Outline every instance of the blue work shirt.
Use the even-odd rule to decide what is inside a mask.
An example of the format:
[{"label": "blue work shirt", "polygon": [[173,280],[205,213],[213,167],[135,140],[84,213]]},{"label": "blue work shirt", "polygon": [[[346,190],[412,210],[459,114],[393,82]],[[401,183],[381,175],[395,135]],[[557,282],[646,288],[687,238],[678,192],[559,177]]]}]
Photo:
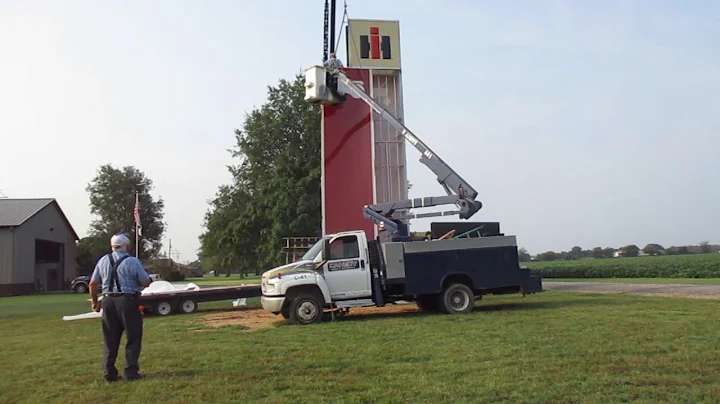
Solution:
[{"label": "blue work shirt", "polygon": [[342,62],[339,58],[335,57],[337,58],[331,58],[324,62],[324,67],[329,67],[333,69],[343,68],[343,66]]},{"label": "blue work shirt", "polygon": [[[129,256],[118,266],[118,275],[121,292],[132,294],[141,292],[143,288],[139,282],[148,280],[149,276],[139,259],[126,252],[113,252],[113,258],[116,263],[124,256]],[[118,293],[116,284],[113,282],[112,291],[110,291],[112,266],[107,254],[98,260],[92,275],[91,280],[101,282],[102,288],[102,293]]]}]

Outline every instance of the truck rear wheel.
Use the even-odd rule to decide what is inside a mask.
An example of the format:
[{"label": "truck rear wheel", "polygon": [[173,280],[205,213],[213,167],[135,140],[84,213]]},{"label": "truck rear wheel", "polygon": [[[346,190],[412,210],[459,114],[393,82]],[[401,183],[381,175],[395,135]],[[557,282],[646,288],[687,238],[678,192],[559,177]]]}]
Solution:
[{"label": "truck rear wheel", "polygon": [[467,285],[460,283],[456,283],[448,286],[440,296],[439,302],[442,312],[449,314],[468,313],[472,311],[474,307],[474,293]]},{"label": "truck rear wheel", "polygon": [[322,303],[318,297],[312,294],[302,294],[297,296],[290,302],[289,309],[289,318],[292,323],[299,325],[305,325],[315,323],[319,323],[323,317],[323,307]]}]

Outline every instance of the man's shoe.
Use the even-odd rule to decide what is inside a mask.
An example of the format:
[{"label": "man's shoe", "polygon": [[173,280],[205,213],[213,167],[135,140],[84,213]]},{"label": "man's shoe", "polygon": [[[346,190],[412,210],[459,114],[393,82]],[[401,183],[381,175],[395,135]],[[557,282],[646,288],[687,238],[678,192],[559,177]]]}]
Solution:
[{"label": "man's shoe", "polygon": [[118,375],[114,377],[105,377],[105,381],[109,383],[114,382],[120,381],[123,379],[122,376]]},{"label": "man's shoe", "polygon": [[126,377],[127,381],[131,381],[143,379],[145,378],[145,374],[139,373],[131,377]]}]

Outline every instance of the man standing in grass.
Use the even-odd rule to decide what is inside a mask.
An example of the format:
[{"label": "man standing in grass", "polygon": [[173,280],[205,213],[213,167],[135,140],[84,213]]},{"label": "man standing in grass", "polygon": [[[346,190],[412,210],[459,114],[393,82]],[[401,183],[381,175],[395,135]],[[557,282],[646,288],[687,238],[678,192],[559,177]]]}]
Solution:
[{"label": "man standing in grass", "polygon": [[[125,330],[127,333],[125,378],[130,381],[145,377],[139,371],[138,359],[140,355],[143,332],[143,319],[139,307],[139,298],[142,288],[148,286],[151,282],[150,278],[139,259],[128,254],[129,239],[122,234],[111,237],[111,246],[113,252],[100,258],[95,267],[89,285],[92,309],[96,312],[102,311],[102,327],[104,339],[104,359],[103,363],[105,380],[109,382],[113,382],[121,379],[115,366],[121,337]],[[101,304],[98,300],[99,291],[103,297]]]}]

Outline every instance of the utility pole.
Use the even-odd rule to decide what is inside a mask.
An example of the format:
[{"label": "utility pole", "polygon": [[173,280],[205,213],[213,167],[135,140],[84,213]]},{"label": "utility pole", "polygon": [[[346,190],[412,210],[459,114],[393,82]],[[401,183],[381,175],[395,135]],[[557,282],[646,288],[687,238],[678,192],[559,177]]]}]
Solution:
[{"label": "utility pole", "polygon": [[171,245],[172,247],[172,242],[170,238],[169,241],[168,254],[167,254],[169,259],[172,259],[172,250]]}]

